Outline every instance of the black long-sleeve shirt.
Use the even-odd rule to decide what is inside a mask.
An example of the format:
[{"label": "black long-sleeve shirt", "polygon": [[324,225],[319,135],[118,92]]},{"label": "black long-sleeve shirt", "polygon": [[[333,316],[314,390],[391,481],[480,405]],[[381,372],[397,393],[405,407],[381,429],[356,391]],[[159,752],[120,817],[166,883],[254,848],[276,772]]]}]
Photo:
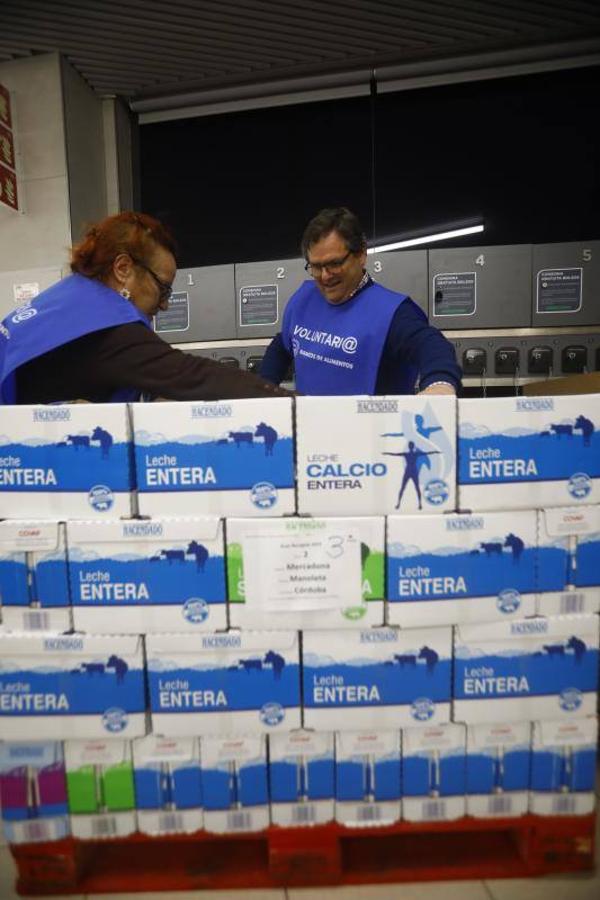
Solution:
[{"label": "black long-sleeve shirt", "polygon": [[133,388],[151,396],[172,400],[213,400],[258,397],[289,396],[288,392],[254,374],[225,366],[218,362],[175,349],[153,332],[138,322],[116,326],[93,332],[61,346],[26,363],[17,370],[17,402],[21,404],[83,399],[92,402],[107,402],[118,388]]}]

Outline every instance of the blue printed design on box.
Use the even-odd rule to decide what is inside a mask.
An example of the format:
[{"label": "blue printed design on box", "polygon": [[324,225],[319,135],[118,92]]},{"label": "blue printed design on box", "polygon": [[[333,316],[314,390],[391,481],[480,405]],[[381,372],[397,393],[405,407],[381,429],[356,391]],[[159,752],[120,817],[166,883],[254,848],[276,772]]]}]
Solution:
[{"label": "blue printed design on box", "polygon": [[394,653],[392,647],[386,657],[379,660],[357,657],[338,662],[330,656],[305,653],[303,657],[304,706],[308,708],[326,708],[406,705],[425,698],[430,702],[436,703],[449,702],[450,696],[451,660],[441,658],[437,652],[425,644],[401,653]]},{"label": "blue printed design on box", "polygon": [[600,432],[592,421],[583,414],[574,414],[565,419],[550,408],[542,420],[539,413],[535,416],[541,422],[538,428],[519,426],[507,428],[495,434],[486,426],[463,421],[459,426],[458,455],[459,484],[488,484],[561,480],[573,478],[569,491],[573,499],[583,499],[591,492],[590,479],[600,477]]},{"label": "blue printed design on box", "polygon": [[69,567],[72,601],[74,606],[90,607],[115,606],[178,605],[189,604],[187,619],[199,616],[203,622],[202,612],[197,605],[203,599],[207,604],[225,603],[225,573],[223,556],[210,554],[205,545],[191,538],[187,544],[177,549],[157,544],[151,556],[130,551],[109,557],[92,552],[69,552]]},{"label": "blue printed design on box", "polygon": [[277,490],[294,486],[293,437],[280,434],[269,424],[262,421],[252,425],[238,426],[232,431],[225,426],[218,437],[200,432],[182,435],[175,439],[166,439],[164,435],[150,434],[146,431],[135,430],[135,453],[139,490],[145,492],[168,492],[251,490],[255,505],[270,507],[277,501]]},{"label": "blue printed design on box", "polygon": [[472,795],[491,794],[527,790],[529,786],[529,777],[531,757],[530,746],[517,745],[510,747],[498,746],[476,752],[469,752],[467,758],[467,793]]},{"label": "blue printed design on box", "polygon": [[[425,552],[413,544],[391,543],[388,547],[387,573],[388,581],[388,598],[390,602],[425,602],[429,600],[453,600],[481,596],[500,596],[501,591],[510,588],[518,595],[535,591],[536,562],[536,548],[527,546],[519,535],[508,530],[480,541],[470,539],[469,545],[464,548],[442,546]],[[518,600],[513,594],[513,605],[519,606]],[[514,609],[501,608],[501,612],[513,612]]]},{"label": "blue printed design on box", "polygon": [[143,767],[135,768],[134,777],[137,809],[145,810],[150,809],[179,810],[199,808],[202,804],[202,788],[200,766],[190,761],[186,763],[154,762],[146,762]]},{"label": "blue printed design on box", "polygon": [[[547,641],[526,649],[506,649],[488,653],[463,646],[456,649],[454,674],[455,684],[454,695],[456,699],[478,699],[559,695],[565,691],[572,692],[574,688],[578,694],[597,691],[598,682],[598,650],[574,634],[567,638],[549,636]],[[570,707],[563,703],[565,710]]]},{"label": "blue printed design on box", "polygon": [[269,765],[271,802],[279,803],[296,803],[308,800],[322,800],[334,798],[334,761],[332,753],[324,753],[313,758],[299,754],[276,760],[271,759]]},{"label": "blue printed design on box", "polygon": [[32,603],[42,608],[53,608],[69,606],[69,599],[67,568],[64,553],[51,553],[36,562],[32,567],[25,562],[26,553],[14,553],[0,558],[0,602],[6,606],[29,607]]},{"label": "blue printed design on box", "polygon": [[[56,637],[40,639],[37,654],[32,643],[30,650],[25,646],[20,655],[10,655],[12,637],[5,638],[0,661],[0,716],[6,718],[68,716],[99,714],[106,717],[105,727],[110,731],[123,729],[114,727],[120,712],[123,728],[127,723],[127,713],[143,713],[146,707],[144,673],[142,668],[132,666],[117,653],[85,651],[83,638],[75,637]],[[70,657],[66,649],[68,643],[77,645],[77,652]],[[47,657],[42,649],[52,644]],[[15,642],[23,647],[22,639],[14,638]],[[60,650],[65,647],[65,654],[61,658]],[[55,655],[50,650],[54,648],[60,652]]]},{"label": "blue printed design on box", "polygon": [[4,465],[0,470],[0,489],[28,492],[89,491],[94,485],[105,485],[115,492],[129,491],[132,486],[133,471],[132,462],[132,446],[130,442],[114,442],[111,434],[98,425],[89,433],[65,434],[62,440],[54,442],[36,438],[31,438],[31,444],[8,442],[0,445],[0,456],[12,459],[13,463]]},{"label": "blue printed design on box", "polygon": [[407,754],[403,753],[402,766],[403,785],[402,790],[404,797],[438,797],[459,796],[465,794],[465,755],[464,750],[455,749],[438,751],[430,750]]},{"label": "blue printed design on box", "polygon": [[239,764],[233,761],[224,761],[211,768],[202,767],[202,787],[204,808],[209,811],[225,810],[262,805],[268,803],[267,767],[265,761],[260,762],[254,761]]},{"label": "blue printed design on box", "polygon": [[268,709],[272,712],[278,707],[278,714],[264,714],[261,719],[265,725],[276,725],[284,719],[286,709],[298,708],[300,704],[299,667],[297,663],[286,662],[282,655],[272,650],[257,652],[240,650],[240,657],[222,666],[199,662],[195,665],[184,665],[180,662],[158,659],[149,659],[148,667],[151,707],[154,713],[202,712],[206,714],[224,712]]},{"label": "blue printed design on box", "polygon": [[596,769],[596,748],[594,744],[576,746],[537,747],[532,755],[531,790],[538,792],[591,792],[595,791]]},{"label": "blue printed design on box", "polygon": [[574,584],[579,587],[596,586],[600,584],[600,534],[596,533],[582,537],[578,542]]},{"label": "blue printed design on box", "polygon": [[398,800],[401,796],[401,766],[399,753],[391,753],[386,755],[358,755],[347,760],[339,761],[336,765],[336,799],[341,802],[350,801],[381,802]]}]

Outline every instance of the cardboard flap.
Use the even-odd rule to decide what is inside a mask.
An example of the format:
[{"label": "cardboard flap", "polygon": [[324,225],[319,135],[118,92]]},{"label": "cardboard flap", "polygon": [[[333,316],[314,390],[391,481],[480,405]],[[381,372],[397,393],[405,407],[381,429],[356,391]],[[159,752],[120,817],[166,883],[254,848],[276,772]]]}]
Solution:
[{"label": "cardboard flap", "polygon": [[567,537],[571,535],[582,535],[600,532],[600,506],[574,507],[539,510],[543,528],[550,537]]},{"label": "cardboard flap", "polygon": [[597,743],[598,733],[598,717],[563,720],[551,720],[534,723],[534,747],[539,747],[557,745],[569,746],[571,745],[578,746]]},{"label": "cardboard flap", "polygon": [[465,746],[466,734],[464,724],[448,724],[436,726],[428,726],[421,728],[411,728],[403,729],[402,735],[403,741],[403,750],[405,754],[429,750],[436,750],[459,749]]},{"label": "cardboard flap", "polygon": [[500,746],[511,747],[529,745],[531,740],[531,726],[529,722],[519,722],[517,723],[501,723],[489,725],[485,724],[471,725],[467,727],[467,742],[469,750],[492,748]]}]

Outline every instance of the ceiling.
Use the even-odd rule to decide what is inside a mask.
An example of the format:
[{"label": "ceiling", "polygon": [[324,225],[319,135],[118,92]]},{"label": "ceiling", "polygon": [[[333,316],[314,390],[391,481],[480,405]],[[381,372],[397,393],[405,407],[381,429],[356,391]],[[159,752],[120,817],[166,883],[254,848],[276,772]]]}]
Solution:
[{"label": "ceiling", "polygon": [[475,54],[492,58],[500,53],[521,54],[521,58],[582,57],[600,50],[600,2],[591,0],[343,0],[108,0],[0,0],[0,62],[55,51],[62,53],[100,96],[119,95],[141,109],[145,101],[158,108],[172,97],[201,96],[227,88],[232,96],[257,82],[263,85],[388,66],[451,65],[453,60]]}]

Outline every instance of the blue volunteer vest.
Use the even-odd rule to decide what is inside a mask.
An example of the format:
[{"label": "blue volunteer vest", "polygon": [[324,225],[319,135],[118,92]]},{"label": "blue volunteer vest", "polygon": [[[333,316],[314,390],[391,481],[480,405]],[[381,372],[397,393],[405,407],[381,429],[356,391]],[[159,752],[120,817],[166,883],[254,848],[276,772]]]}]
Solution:
[{"label": "blue volunteer vest", "polygon": [[[0,404],[16,404],[16,372],[19,367],[39,356],[92,332],[120,324],[139,322],[150,328],[150,322],[144,314],[117,292],[98,281],[77,274],[73,274],[42,292],[31,305],[15,309],[0,324]],[[115,392],[110,399],[113,403],[137,399],[140,393],[132,388],[123,388]]]},{"label": "blue volunteer vest", "polygon": [[[374,282],[340,305],[328,304],[313,281],[305,281],[290,299],[284,313],[282,327],[282,340],[288,352],[294,356],[297,391],[309,395],[331,395],[374,394],[383,349],[392,319],[399,306],[407,299],[406,295],[392,291]],[[410,366],[399,367],[394,393],[413,393],[416,372]]]}]

